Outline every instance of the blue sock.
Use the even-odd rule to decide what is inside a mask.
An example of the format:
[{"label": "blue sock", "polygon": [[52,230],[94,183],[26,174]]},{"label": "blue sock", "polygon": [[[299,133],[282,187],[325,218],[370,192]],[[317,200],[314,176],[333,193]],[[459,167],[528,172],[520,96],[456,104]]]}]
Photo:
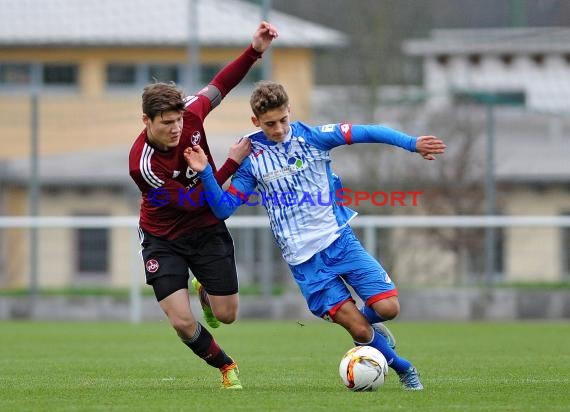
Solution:
[{"label": "blue sock", "polygon": [[362,306],[360,310],[363,315],[370,324],[372,324],[385,321],[385,319],[384,319],[377,314],[373,309],[369,307],[364,305],[365,306]]},{"label": "blue sock", "polygon": [[358,346],[371,346],[379,350],[383,354],[386,359],[389,366],[394,369],[397,373],[401,373],[407,371],[412,365],[409,361],[403,358],[398,356],[396,352],[389,346],[384,336],[374,330],[374,334],[372,340],[367,343],[353,342]]}]

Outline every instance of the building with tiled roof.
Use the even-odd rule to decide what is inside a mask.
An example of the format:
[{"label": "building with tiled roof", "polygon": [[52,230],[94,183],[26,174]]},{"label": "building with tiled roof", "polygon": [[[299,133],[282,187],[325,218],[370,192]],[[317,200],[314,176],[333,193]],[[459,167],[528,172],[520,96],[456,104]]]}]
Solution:
[{"label": "building with tiled roof", "polygon": [[[205,124],[214,158],[221,162],[235,138],[251,130],[249,96],[254,81],[266,74],[288,88],[297,119],[310,117],[310,102],[314,81],[314,58],[316,49],[347,46],[347,37],[336,30],[272,10],[266,15],[260,6],[247,1],[229,0],[164,0],[160,1],[138,0],[0,0],[0,187],[0,214],[10,216],[29,214],[27,189],[31,178],[30,155],[32,130],[37,128],[40,192],[39,215],[128,215],[137,213],[139,198],[133,200],[133,185],[128,175],[128,149],[142,129],[140,98],[143,87],[155,80],[174,81],[187,89],[187,66],[200,67],[199,86],[205,85],[220,68],[239,54],[251,41],[252,35],[264,16],[279,29],[279,37],[250,73],[208,117]],[[55,229],[41,232],[39,242],[41,285],[45,287],[93,281],[115,286],[129,283],[129,259],[124,258],[134,232],[108,229],[103,236],[85,238],[87,243],[77,240],[90,234],[82,230]],[[26,286],[29,275],[29,241],[23,230],[1,230],[0,237],[0,287]],[[38,94],[37,117],[33,117],[31,95]]]},{"label": "building with tiled roof", "polygon": [[[236,0],[162,0],[158,3],[150,0],[49,0],[0,0],[0,47],[69,47],[73,46],[92,47],[185,47],[191,35],[190,24],[196,24],[198,41],[201,47],[241,47],[250,41],[252,30],[261,19],[262,9],[251,2]],[[276,11],[271,10],[267,18],[282,31],[277,48],[301,48],[337,47],[346,44],[347,40],[344,34],[332,29]]]}]

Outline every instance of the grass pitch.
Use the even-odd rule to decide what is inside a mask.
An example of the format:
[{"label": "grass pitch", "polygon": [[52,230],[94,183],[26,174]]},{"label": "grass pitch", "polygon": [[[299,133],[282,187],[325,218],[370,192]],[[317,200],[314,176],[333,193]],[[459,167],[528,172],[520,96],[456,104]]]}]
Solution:
[{"label": "grass pitch", "polygon": [[316,320],[302,324],[292,321],[242,321],[217,329],[214,334],[221,346],[239,362],[244,391],[224,391],[219,389],[219,373],[194,356],[177,338],[166,321],[137,325],[114,323],[26,322],[0,322],[0,411],[344,411],[390,410],[413,411],[570,411],[570,323],[557,322],[491,323],[423,323],[391,322],[390,326],[398,340],[398,352],[413,362],[420,370],[425,388],[423,392],[406,392],[401,389],[396,375],[391,369],[386,384],[376,393],[352,393],[343,387],[338,376],[338,364],[343,353],[352,346],[348,336],[339,326]]}]

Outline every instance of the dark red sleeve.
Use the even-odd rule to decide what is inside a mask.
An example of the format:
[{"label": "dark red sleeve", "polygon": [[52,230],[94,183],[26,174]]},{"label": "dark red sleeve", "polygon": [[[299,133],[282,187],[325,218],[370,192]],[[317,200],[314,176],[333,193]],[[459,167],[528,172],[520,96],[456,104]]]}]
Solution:
[{"label": "dark red sleeve", "polygon": [[232,89],[242,80],[256,61],[263,55],[258,52],[250,45],[240,56],[227,65],[217,73],[213,80],[210,83],[219,89],[224,98],[229,92]]},{"label": "dark red sleeve", "polygon": [[239,164],[232,159],[228,158],[221,168],[217,170],[214,174],[215,179],[220,186],[227,181],[227,179],[231,177],[237,170],[239,168]]}]

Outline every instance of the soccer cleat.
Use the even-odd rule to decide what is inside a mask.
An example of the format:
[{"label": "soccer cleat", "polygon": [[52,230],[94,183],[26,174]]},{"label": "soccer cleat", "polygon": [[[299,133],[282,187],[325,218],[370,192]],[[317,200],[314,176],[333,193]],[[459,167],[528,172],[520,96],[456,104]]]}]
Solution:
[{"label": "soccer cleat", "polygon": [[396,345],[396,341],[395,337],[389,329],[382,322],[378,322],[371,325],[373,328],[375,330],[383,336],[384,336],[387,341],[388,345],[393,349],[395,349]]},{"label": "soccer cleat", "polygon": [[220,325],[220,321],[215,317],[207,299],[207,295],[206,295],[205,291],[199,281],[194,277],[191,282],[193,286],[197,293],[203,312],[203,317],[206,322],[210,327],[214,328],[218,328]]},{"label": "soccer cleat", "polygon": [[239,370],[236,363],[234,362],[229,365],[227,365],[219,369],[221,370],[222,376],[221,388],[226,389],[242,389],[241,383],[238,377],[239,373]]},{"label": "soccer cleat", "polygon": [[403,387],[406,390],[417,391],[425,389],[419,379],[419,373],[415,367],[410,366],[410,368],[404,372],[400,374],[398,374]]}]

